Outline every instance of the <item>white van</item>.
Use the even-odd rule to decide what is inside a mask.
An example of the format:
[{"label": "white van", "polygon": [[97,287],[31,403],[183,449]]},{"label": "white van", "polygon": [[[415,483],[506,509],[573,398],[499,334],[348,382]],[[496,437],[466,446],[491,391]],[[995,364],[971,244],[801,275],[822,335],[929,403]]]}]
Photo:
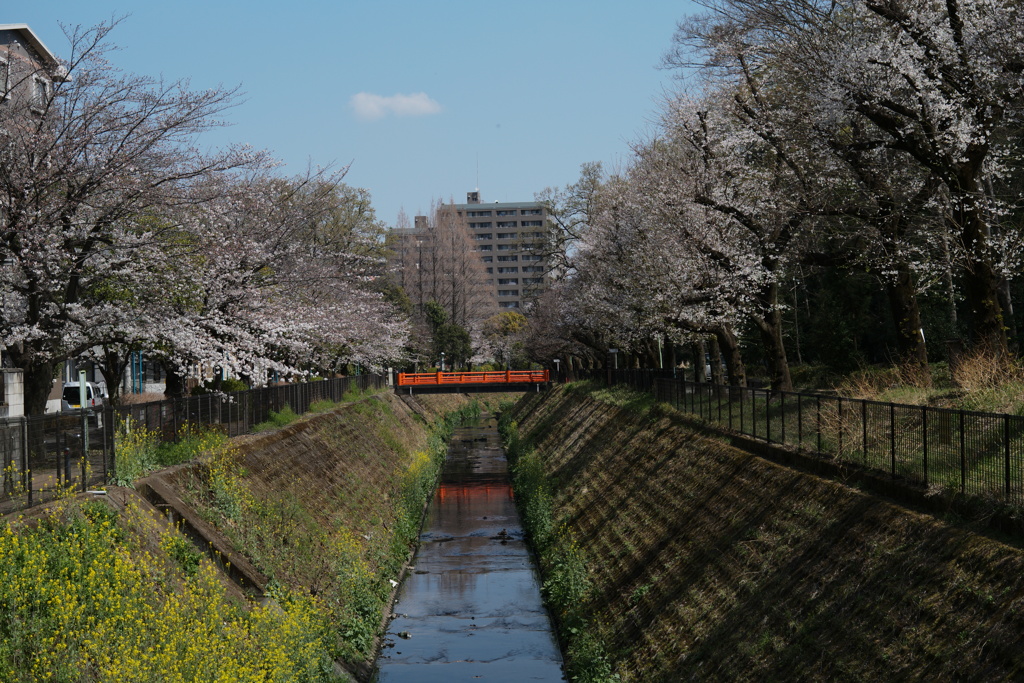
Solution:
[{"label": "white van", "polygon": [[[65,413],[78,412],[82,407],[80,404],[80,391],[78,382],[65,382],[63,386],[61,405],[61,412]],[[104,392],[100,385],[90,382],[86,382],[86,408],[101,408],[104,404]]]}]

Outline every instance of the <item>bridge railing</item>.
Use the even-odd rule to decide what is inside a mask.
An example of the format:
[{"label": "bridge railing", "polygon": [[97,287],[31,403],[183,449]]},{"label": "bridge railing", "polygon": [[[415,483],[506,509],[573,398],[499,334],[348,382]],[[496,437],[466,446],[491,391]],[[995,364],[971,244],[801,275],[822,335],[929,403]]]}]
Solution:
[{"label": "bridge railing", "polygon": [[457,372],[409,373],[398,373],[397,386],[423,386],[473,384],[496,384],[545,383],[550,381],[550,370],[528,370],[524,371]]},{"label": "bridge railing", "polygon": [[592,372],[590,378],[623,385],[653,394],[656,399],[699,417],[707,423],[766,443],[781,445],[837,462],[852,464],[934,492],[946,491],[999,500],[1017,507],[1024,507],[1024,416],[882,402],[824,394],[775,391],[764,388],[729,386],[671,378],[671,371],[615,370]]}]

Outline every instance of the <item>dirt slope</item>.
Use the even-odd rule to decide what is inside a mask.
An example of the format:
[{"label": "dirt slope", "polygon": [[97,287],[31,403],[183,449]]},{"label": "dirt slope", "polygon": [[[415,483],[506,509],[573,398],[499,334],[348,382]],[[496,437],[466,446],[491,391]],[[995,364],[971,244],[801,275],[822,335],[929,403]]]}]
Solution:
[{"label": "dirt slope", "polygon": [[558,518],[572,529],[588,556],[593,584],[588,603],[592,627],[600,631],[622,680],[1020,680],[1024,675],[1024,551],[828,480],[790,470],[695,433],[672,409],[657,407],[635,413],[578,392],[557,390],[538,396],[526,395],[515,410],[522,435],[534,441],[556,486]]}]

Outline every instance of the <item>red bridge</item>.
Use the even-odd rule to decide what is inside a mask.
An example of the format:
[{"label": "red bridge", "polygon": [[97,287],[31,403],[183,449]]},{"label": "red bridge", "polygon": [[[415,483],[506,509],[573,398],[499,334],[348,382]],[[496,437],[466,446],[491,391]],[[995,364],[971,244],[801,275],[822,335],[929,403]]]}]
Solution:
[{"label": "red bridge", "polygon": [[530,370],[525,371],[463,372],[405,373],[398,373],[397,387],[420,388],[438,388],[443,387],[471,389],[475,387],[496,389],[506,385],[538,385],[550,382],[550,370]]}]

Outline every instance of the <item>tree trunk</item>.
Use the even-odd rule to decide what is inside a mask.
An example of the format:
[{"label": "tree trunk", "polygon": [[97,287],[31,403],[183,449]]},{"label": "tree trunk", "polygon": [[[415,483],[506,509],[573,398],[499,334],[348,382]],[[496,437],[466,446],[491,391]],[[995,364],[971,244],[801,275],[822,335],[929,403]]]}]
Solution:
[{"label": "tree trunk", "polygon": [[694,382],[701,383],[705,381],[705,344],[703,340],[698,340],[691,344],[693,360],[693,364]]},{"label": "tree trunk", "polygon": [[972,340],[977,348],[1003,358],[1008,357],[1008,346],[1002,311],[999,301],[1000,279],[992,265],[988,250],[988,224],[983,214],[984,210],[978,202],[980,187],[977,181],[977,175],[969,165],[960,176],[960,191],[954,201],[952,220],[955,226],[960,226],[962,242],[967,248],[967,261],[963,269],[964,295],[971,318]]},{"label": "tree trunk", "polygon": [[773,283],[767,286],[762,290],[761,295],[764,317],[757,322],[761,335],[764,351],[772,372],[771,386],[774,391],[792,391],[792,381],[785,350],[782,332],[782,317],[778,304],[779,286]]},{"label": "tree trunk", "polygon": [[23,357],[19,359],[18,354],[13,354],[17,366],[24,370],[24,398],[25,414],[29,416],[44,415],[48,398],[53,388],[54,374],[57,364],[52,361],[28,361]]},{"label": "tree trunk", "polygon": [[926,341],[923,336],[920,313],[912,273],[906,266],[901,264],[898,268],[896,282],[886,282],[886,289],[892,318],[897,330],[898,351],[901,362],[910,364],[920,387],[931,387],[931,376],[928,364]]},{"label": "tree trunk", "polygon": [[104,347],[101,368],[102,373],[107,385],[108,399],[111,405],[117,406],[121,404],[121,392],[124,373],[130,361],[131,351],[120,352],[115,348]]},{"label": "tree trunk", "polygon": [[737,338],[730,328],[724,324],[715,329],[715,337],[723,354],[730,386],[745,387],[747,383],[745,369]]},{"label": "tree trunk", "polygon": [[168,362],[164,364],[166,373],[165,388],[165,396],[172,398],[182,398],[185,394],[185,376],[179,372],[177,367],[172,363]]},{"label": "tree trunk", "polygon": [[709,341],[709,350],[711,370],[711,381],[716,387],[724,384],[722,369],[722,359],[720,345],[716,336],[712,336]]}]

